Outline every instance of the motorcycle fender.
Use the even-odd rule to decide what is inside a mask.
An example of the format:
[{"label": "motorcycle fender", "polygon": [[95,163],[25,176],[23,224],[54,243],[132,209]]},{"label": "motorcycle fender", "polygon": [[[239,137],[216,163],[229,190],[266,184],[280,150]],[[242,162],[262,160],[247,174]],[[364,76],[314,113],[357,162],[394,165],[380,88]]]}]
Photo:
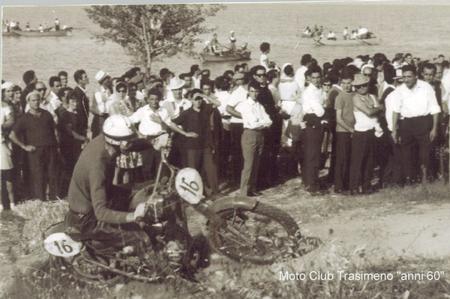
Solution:
[{"label": "motorcycle fender", "polygon": [[218,213],[220,211],[228,209],[240,209],[251,210],[255,208],[258,203],[257,199],[248,197],[223,197],[225,198],[221,198],[214,201],[210,208],[211,208],[214,213]]}]

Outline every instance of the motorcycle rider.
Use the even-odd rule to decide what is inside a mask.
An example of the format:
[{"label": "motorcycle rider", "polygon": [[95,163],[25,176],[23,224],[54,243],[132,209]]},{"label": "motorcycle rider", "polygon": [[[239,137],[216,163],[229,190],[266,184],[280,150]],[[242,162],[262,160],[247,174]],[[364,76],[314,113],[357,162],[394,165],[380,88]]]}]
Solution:
[{"label": "motorcycle rider", "polygon": [[112,115],[105,120],[103,127],[103,134],[100,134],[89,143],[80,155],[73,172],[68,193],[69,211],[65,218],[69,228],[68,234],[81,240],[92,240],[99,241],[101,245],[121,248],[130,245],[136,245],[136,241],[141,242],[146,239],[146,235],[141,231],[137,225],[123,225],[135,222],[139,218],[145,217],[145,203],[140,203],[133,212],[128,212],[127,198],[131,195],[131,190],[120,188],[112,184],[116,157],[121,153],[126,152],[132,141],[136,136],[133,126],[127,118],[121,115]]}]

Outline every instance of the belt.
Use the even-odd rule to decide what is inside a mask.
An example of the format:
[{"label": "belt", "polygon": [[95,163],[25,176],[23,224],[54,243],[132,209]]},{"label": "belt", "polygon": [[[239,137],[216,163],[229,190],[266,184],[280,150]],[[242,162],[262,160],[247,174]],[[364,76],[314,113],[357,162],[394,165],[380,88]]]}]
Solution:
[{"label": "belt", "polygon": [[412,117],[404,117],[403,120],[408,120],[419,119],[433,116],[429,114],[427,115],[418,116]]},{"label": "belt", "polygon": [[266,128],[256,129],[244,128],[244,130],[246,130],[260,132],[264,131]]},{"label": "belt", "polygon": [[91,111],[91,113],[95,116],[101,117],[105,117],[105,118],[109,115],[106,113],[101,114],[95,113]]}]

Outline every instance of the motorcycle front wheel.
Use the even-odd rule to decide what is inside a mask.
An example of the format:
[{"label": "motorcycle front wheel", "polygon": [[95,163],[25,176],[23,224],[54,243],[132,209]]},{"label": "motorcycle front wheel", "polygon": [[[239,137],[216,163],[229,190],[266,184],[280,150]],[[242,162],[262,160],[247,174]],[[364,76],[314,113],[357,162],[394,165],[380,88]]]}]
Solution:
[{"label": "motorcycle front wheel", "polygon": [[255,208],[251,209],[233,208],[222,210],[217,213],[223,221],[211,221],[209,225],[209,238],[212,248],[216,251],[236,261],[245,261],[257,264],[270,264],[284,257],[293,256],[297,241],[300,237],[299,227],[292,217],[287,213],[275,207],[258,202]]}]

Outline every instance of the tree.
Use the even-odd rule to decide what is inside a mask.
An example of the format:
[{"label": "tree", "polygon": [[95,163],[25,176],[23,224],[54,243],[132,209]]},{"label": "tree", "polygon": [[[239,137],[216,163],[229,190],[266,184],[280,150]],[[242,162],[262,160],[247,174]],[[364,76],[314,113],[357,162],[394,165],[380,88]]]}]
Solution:
[{"label": "tree", "polygon": [[195,42],[199,41],[198,35],[212,31],[204,25],[205,17],[212,16],[225,7],[221,5],[196,5],[178,4],[176,5],[116,5],[92,6],[86,9],[88,17],[106,31],[95,36],[102,40],[112,40],[120,45],[139,62],[145,65],[147,74],[150,74],[152,61],[159,56],[171,56],[181,52],[193,55],[193,49]]}]

